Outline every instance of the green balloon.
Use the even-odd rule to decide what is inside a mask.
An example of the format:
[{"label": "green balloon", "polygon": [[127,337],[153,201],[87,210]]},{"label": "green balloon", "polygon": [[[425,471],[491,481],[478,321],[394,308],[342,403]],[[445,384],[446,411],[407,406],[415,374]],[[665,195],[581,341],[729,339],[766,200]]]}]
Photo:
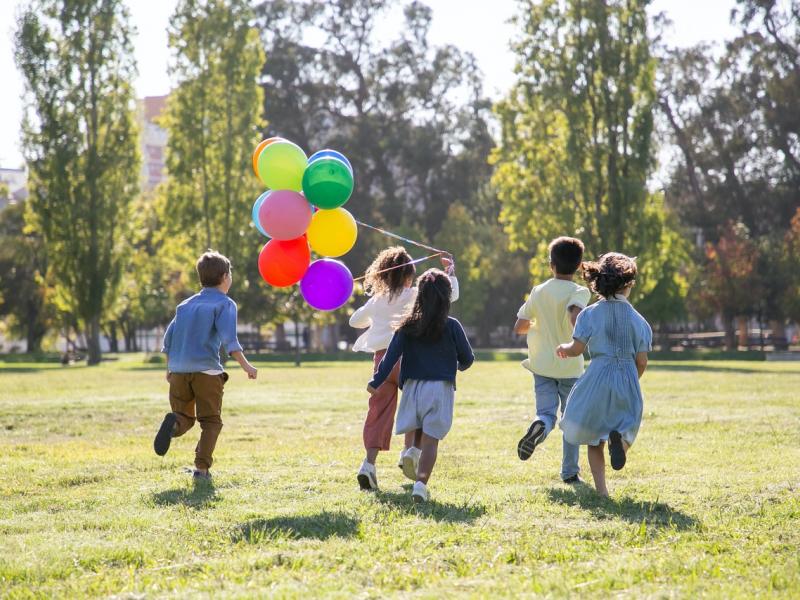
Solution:
[{"label": "green balloon", "polygon": [[346,203],[352,193],[354,184],[353,175],[344,162],[335,158],[323,158],[314,161],[308,165],[302,178],[302,189],[307,200],[315,206],[321,209],[336,209]]},{"label": "green balloon", "polygon": [[295,144],[286,140],[272,142],[264,147],[259,156],[257,165],[259,177],[266,187],[272,190],[290,190],[298,192],[302,190],[303,174],[306,168],[307,158],[303,150]]}]

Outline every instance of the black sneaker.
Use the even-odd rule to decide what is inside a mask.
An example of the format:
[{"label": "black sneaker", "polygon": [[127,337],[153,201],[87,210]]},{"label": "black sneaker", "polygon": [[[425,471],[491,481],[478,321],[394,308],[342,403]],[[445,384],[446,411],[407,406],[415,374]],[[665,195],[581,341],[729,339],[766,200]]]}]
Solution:
[{"label": "black sneaker", "polygon": [[575,475],[565,479],[563,479],[563,482],[567,484],[583,484],[584,482],[580,477],[578,474]]},{"label": "black sneaker", "polygon": [[620,470],[626,465],[626,454],[623,445],[621,435],[618,431],[612,431],[609,435],[609,443],[608,445],[611,465],[614,470]]},{"label": "black sneaker", "polygon": [[543,441],[545,434],[545,425],[543,421],[539,420],[535,420],[531,425],[525,435],[519,441],[517,450],[520,460],[527,460],[532,454],[536,446]]},{"label": "black sneaker", "polygon": [[173,433],[174,427],[177,421],[177,416],[173,412],[166,414],[166,415],[154,439],[153,446],[156,454],[163,457],[169,449]]}]

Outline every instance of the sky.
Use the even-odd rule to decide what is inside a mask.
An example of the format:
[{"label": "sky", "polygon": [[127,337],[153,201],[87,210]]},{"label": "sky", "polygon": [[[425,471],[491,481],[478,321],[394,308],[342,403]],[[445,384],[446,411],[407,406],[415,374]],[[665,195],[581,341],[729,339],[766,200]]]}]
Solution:
[{"label": "sky", "polygon": [[[499,98],[514,82],[514,57],[508,46],[515,33],[508,21],[515,11],[516,0],[426,0],[427,4],[434,10],[430,36],[433,44],[450,43],[474,54],[484,74],[486,91],[492,98]],[[167,94],[171,85],[167,73],[168,56],[166,27],[177,0],[127,0],[138,35],[134,46],[139,72],[136,87],[138,97]],[[0,0],[0,76],[4,89],[0,97],[0,167],[18,167],[23,163],[19,144],[23,85],[13,59],[13,33],[18,2],[14,0]],[[734,36],[736,31],[728,22],[735,0],[653,0],[652,12],[665,12],[673,24],[666,32],[666,43],[677,46],[688,46],[703,41],[720,43]],[[396,20],[389,18],[382,27],[389,35]]]}]

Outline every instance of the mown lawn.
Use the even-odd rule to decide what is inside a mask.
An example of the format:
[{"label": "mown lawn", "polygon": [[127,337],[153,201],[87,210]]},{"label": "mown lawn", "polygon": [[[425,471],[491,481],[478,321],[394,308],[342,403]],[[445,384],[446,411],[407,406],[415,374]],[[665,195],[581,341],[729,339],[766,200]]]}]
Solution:
[{"label": "mown lawn", "polygon": [[[175,441],[166,458],[154,456],[151,439],[168,406],[163,371],[149,367],[137,356],[93,368],[38,364],[0,364],[0,597],[304,597],[592,597],[800,597],[800,365],[788,363],[654,363],[644,378],[645,420],[625,470],[609,474],[610,500],[597,497],[590,486],[569,487],[559,482],[560,436],[557,432],[524,464],[516,458],[516,443],[532,416],[531,377],[515,362],[483,362],[460,377],[454,427],[443,444],[431,484],[432,503],[417,508],[398,468],[395,449],[379,458],[380,493],[360,493],[354,476],[362,458],[361,433],[370,363],[262,364],[258,382],[247,382],[240,371],[233,372],[227,390],[213,486],[194,486],[184,469],[191,465],[196,432]],[[591,481],[583,453],[584,476]]]}]

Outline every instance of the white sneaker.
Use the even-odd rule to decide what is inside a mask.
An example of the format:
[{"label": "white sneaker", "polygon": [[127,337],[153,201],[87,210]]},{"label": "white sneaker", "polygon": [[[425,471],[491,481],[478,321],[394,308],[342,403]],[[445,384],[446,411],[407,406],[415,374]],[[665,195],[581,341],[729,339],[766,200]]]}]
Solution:
[{"label": "white sneaker", "polygon": [[416,481],[414,484],[412,494],[412,498],[415,503],[423,503],[428,501],[429,497],[428,490],[426,484],[420,481]]},{"label": "white sneaker", "polygon": [[401,470],[403,467],[403,458],[406,452],[405,448],[400,452],[397,465]]},{"label": "white sneaker", "polygon": [[412,446],[403,453],[401,458],[403,474],[409,479],[416,482],[421,451],[420,449]]},{"label": "white sneaker", "polygon": [[357,478],[359,485],[362,490],[378,490],[376,467],[364,460],[358,473]]}]

